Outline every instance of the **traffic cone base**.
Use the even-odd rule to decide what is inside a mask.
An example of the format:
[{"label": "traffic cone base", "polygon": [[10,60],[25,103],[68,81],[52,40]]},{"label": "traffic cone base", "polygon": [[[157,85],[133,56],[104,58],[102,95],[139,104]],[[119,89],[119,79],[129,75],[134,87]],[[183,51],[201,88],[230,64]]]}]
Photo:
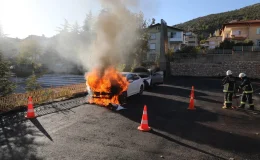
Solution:
[{"label": "traffic cone base", "polygon": [[138,127],[138,130],[143,131],[150,131],[152,129],[148,126],[147,128],[143,129],[141,125]]}]

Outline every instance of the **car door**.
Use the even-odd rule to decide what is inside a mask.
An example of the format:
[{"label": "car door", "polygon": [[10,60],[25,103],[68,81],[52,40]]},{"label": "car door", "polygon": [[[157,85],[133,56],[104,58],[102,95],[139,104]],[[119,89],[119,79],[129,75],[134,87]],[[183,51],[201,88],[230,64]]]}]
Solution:
[{"label": "car door", "polygon": [[152,79],[154,84],[155,83],[162,83],[163,81],[163,72],[161,71],[157,72],[154,73]]},{"label": "car door", "polygon": [[127,91],[127,95],[129,96],[133,95],[135,90],[134,87],[135,87],[133,74],[128,74],[127,77],[127,79],[129,83]]},{"label": "car door", "polygon": [[140,89],[140,85],[142,81],[143,81],[141,77],[136,74],[133,74],[134,84],[133,82],[134,86],[134,94],[135,94],[139,93]]}]

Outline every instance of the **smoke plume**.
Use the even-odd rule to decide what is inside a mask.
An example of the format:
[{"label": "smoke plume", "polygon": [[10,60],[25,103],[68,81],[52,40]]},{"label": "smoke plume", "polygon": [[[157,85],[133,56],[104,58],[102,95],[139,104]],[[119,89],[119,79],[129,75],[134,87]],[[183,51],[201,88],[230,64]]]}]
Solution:
[{"label": "smoke plume", "polygon": [[92,42],[89,49],[87,53],[82,54],[82,62],[88,69],[92,69],[94,67],[98,67],[102,69],[102,70],[110,66],[114,66],[118,64],[123,63],[127,59],[133,48],[136,43],[137,37],[138,37],[137,33],[137,29],[138,23],[135,16],[128,9],[128,7],[137,7],[139,1],[135,0],[115,0],[111,1],[103,0],[99,0],[102,6],[108,10],[103,10],[97,18],[95,25],[95,30],[96,36]]}]

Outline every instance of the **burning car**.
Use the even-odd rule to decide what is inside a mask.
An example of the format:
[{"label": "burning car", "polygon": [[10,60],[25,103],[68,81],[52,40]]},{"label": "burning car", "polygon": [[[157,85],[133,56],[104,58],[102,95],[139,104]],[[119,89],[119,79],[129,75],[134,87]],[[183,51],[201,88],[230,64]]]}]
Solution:
[{"label": "burning car", "polygon": [[144,84],[142,78],[136,74],[128,72],[117,72],[114,68],[110,68],[105,71],[101,76],[96,72],[88,73],[86,76],[86,83],[88,95],[89,103],[92,103],[104,106],[107,106],[111,104],[117,104],[117,105],[125,103],[127,98],[128,97],[139,94],[140,95],[143,93],[144,89]]}]

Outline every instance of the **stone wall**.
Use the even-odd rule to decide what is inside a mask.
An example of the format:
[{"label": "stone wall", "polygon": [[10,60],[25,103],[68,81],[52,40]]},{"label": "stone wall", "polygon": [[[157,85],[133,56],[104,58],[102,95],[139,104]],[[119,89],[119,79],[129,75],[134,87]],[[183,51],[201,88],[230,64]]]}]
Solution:
[{"label": "stone wall", "polygon": [[213,55],[207,56],[207,55],[200,58],[186,59],[181,59],[181,61],[177,61],[171,62],[171,74],[175,76],[194,76],[213,77],[225,76],[227,70],[232,70],[234,76],[238,76],[238,74],[242,72],[246,73],[249,77],[254,78],[260,79],[260,54],[255,54],[257,55],[245,55],[247,56],[239,55]]}]

